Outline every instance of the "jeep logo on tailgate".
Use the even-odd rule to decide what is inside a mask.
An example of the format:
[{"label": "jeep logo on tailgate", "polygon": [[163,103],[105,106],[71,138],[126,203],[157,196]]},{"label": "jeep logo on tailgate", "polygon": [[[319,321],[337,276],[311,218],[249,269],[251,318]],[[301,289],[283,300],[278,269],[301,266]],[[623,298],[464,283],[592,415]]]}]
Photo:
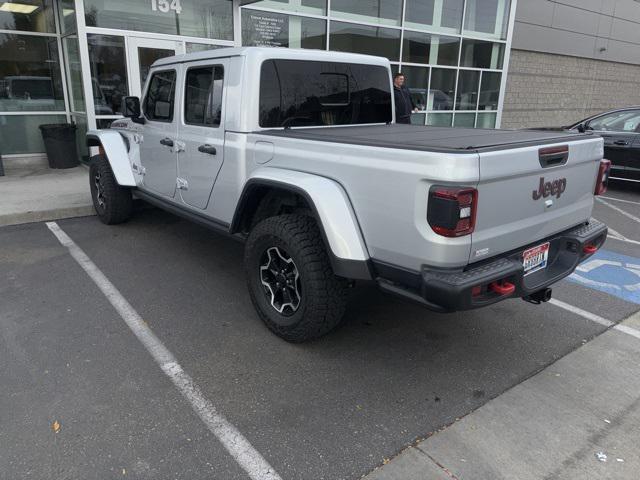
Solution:
[{"label": "jeep logo on tailgate", "polygon": [[534,200],[538,200],[543,197],[546,198],[551,195],[555,195],[558,199],[566,189],[567,182],[566,178],[563,178],[552,181],[545,182],[545,178],[541,176],[539,185],[538,190],[534,190],[532,196]]}]

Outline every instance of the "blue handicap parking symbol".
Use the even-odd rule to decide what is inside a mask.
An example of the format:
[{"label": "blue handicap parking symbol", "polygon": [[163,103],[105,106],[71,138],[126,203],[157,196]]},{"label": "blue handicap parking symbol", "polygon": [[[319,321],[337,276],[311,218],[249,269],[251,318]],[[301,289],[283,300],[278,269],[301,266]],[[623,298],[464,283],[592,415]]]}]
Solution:
[{"label": "blue handicap parking symbol", "polygon": [[640,258],[631,257],[605,250],[601,250],[580,265],[568,279],[573,282],[598,290],[602,291],[632,303],[640,304]]}]

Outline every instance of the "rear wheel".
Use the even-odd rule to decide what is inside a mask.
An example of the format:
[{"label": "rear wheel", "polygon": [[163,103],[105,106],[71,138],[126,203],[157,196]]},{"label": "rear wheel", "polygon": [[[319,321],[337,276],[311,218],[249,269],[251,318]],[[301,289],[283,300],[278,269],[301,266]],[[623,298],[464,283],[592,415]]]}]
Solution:
[{"label": "rear wheel", "polygon": [[251,299],[260,316],[270,330],[285,340],[292,342],[303,342],[321,337],[340,324],[346,307],[348,288],[348,280],[334,275],[319,229],[314,219],[305,215],[282,215],[263,220],[251,231],[245,249],[245,268]]},{"label": "rear wheel", "polygon": [[94,208],[99,218],[103,223],[111,225],[126,222],[131,216],[133,204],[131,189],[123,187],[118,185],[108,161],[104,156],[99,155],[92,158],[90,168],[90,187]]}]

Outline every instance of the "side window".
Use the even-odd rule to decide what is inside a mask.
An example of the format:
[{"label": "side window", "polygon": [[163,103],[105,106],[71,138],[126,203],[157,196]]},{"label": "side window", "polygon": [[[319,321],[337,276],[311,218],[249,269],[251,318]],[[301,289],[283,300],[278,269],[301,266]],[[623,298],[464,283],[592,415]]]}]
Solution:
[{"label": "side window", "polygon": [[153,73],[144,103],[144,113],[146,118],[151,121],[170,122],[173,120],[176,74],[174,70]]},{"label": "side window", "polygon": [[638,132],[640,125],[640,110],[630,110],[604,115],[593,120],[588,124],[588,128],[592,130],[599,131],[628,132]]},{"label": "side window", "polygon": [[222,99],[224,71],[223,66],[212,66],[192,68],[187,71],[185,86],[185,123],[187,124],[211,127],[219,127],[221,122]]}]

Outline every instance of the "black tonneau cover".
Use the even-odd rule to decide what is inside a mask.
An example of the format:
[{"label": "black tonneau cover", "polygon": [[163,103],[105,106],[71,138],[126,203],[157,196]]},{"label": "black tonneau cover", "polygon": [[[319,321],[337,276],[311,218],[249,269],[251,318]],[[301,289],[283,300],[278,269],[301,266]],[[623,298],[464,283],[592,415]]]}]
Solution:
[{"label": "black tonneau cover", "polygon": [[557,143],[590,138],[592,134],[580,134],[569,132],[526,130],[503,130],[439,127],[399,124],[385,125],[306,128],[295,128],[259,131],[254,133],[265,135],[338,143],[362,145],[384,148],[406,149],[423,151],[462,152],[494,151],[519,147]]}]

